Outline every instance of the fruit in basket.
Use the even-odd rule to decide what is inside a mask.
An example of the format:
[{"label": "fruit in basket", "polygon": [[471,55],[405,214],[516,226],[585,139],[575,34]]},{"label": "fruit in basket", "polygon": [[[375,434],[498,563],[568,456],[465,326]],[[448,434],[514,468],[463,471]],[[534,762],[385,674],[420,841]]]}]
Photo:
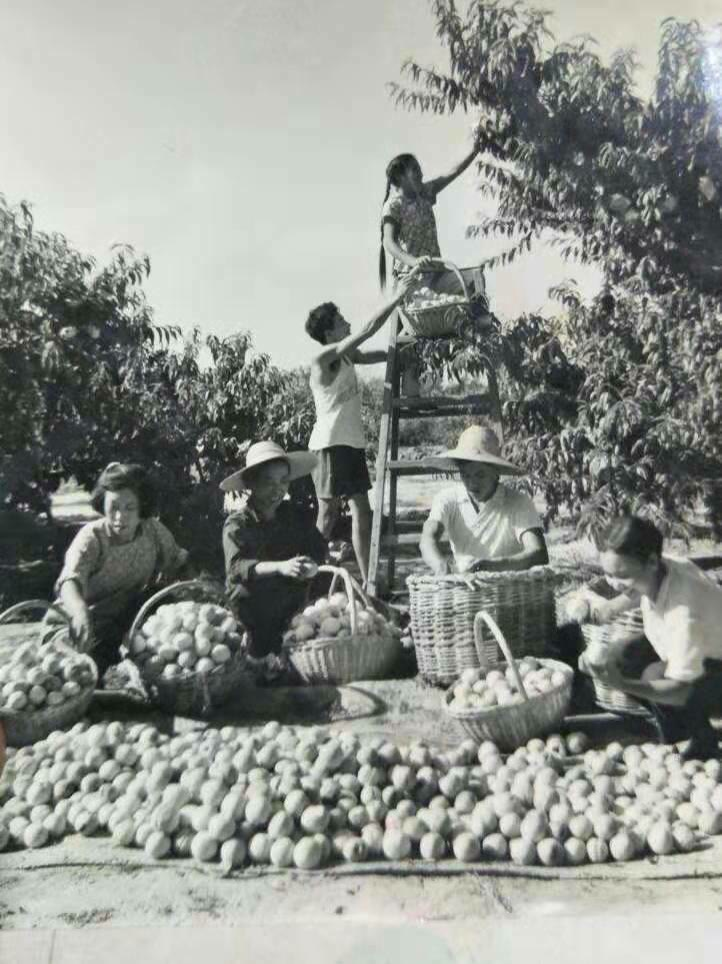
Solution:
[{"label": "fruit in basket", "polygon": [[184,673],[206,673],[229,661],[240,649],[242,641],[241,628],[230,611],[220,605],[183,601],[176,603],[161,605],[143,624],[130,643],[130,651],[137,661],[144,664],[146,671],[171,679]]},{"label": "fruit in basket", "polygon": [[[451,710],[488,709],[498,706],[514,706],[525,701],[518,684],[516,675],[510,666],[505,669],[497,668],[487,669],[467,669],[451,689],[452,697],[448,705]],[[545,665],[541,661],[531,657],[527,657],[517,662],[517,670],[529,698],[554,690],[565,682],[566,676],[564,672]],[[544,743],[540,741],[541,751],[545,749]]]},{"label": "fruit in basket", "polygon": [[43,647],[32,641],[20,647],[2,669],[0,677],[0,711],[31,713],[59,706],[94,683],[94,674],[86,659],[80,656],[52,650],[52,643]]},{"label": "fruit in basket", "polygon": [[[351,604],[346,593],[338,592],[332,594],[327,598],[321,598],[293,617],[288,630],[284,634],[283,641],[290,644],[308,642],[317,638],[345,637],[351,635]],[[356,605],[356,634],[360,636],[378,634],[399,636],[399,630],[393,623],[380,614],[371,606],[366,606],[358,599]]]},{"label": "fruit in basket", "polygon": [[583,655],[585,663],[592,669],[596,667],[605,667],[608,657],[608,648],[604,643],[598,642],[592,642],[586,648]]},{"label": "fruit in basket", "polygon": [[415,289],[412,294],[407,300],[406,305],[412,310],[417,310],[461,303],[465,301],[463,294],[441,293],[435,291],[427,286],[422,286]]}]

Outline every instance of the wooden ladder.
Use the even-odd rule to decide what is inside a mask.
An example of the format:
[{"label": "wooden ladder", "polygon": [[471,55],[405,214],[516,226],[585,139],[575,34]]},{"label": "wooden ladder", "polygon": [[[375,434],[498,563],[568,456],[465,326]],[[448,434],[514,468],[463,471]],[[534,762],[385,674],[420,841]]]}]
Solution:
[{"label": "wooden ladder", "polygon": [[[423,522],[397,521],[398,479],[402,476],[431,475],[439,471],[418,461],[399,459],[399,424],[402,419],[480,415],[492,418],[501,441],[503,441],[503,426],[497,379],[493,366],[486,356],[479,356],[487,389],[485,393],[460,396],[401,395],[402,376],[399,355],[402,348],[416,340],[405,335],[400,339],[399,333],[403,320],[403,313],[398,309],[391,321],[379,437],[368,575],[368,590],[374,596],[379,588],[382,549],[386,559],[386,574],[385,587],[389,595],[394,595],[393,586],[395,577],[397,548],[402,545],[418,544]],[[387,479],[389,484],[388,516],[385,531],[383,525],[385,496]]]}]

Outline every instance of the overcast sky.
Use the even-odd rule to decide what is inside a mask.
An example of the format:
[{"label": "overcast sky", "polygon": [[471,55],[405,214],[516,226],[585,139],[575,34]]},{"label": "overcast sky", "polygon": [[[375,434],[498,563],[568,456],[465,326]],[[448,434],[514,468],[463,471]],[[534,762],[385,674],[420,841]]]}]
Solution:
[{"label": "overcast sky", "polygon": [[[3,47],[0,76],[3,146],[0,156],[0,191],[11,201],[30,200],[39,228],[64,232],[75,246],[105,260],[112,242],[127,242],[151,256],[152,274],[147,289],[158,322],[222,334],[249,328],[258,347],[284,368],[308,362],[313,349],[302,328],[307,311],[320,301],[335,300],[353,324],[365,320],[379,302],[376,269],[385,165],[392,156],[408,149],[418,155],[428,177],[442,172],[469,149],[469,119],[413,115],[395,109],[385,87],[409,55],[427,65],[446,66],[427,0],[126,0],[122,4],[80,0],[0,0]],[[647,86],[655,61],[659,22],[669,14],[710,23],[721,18],[718,0],[547,0],[559,40],[581,32],[596,36],[603,56],[620,46],[635,46],[643,66],[640,83]],[[567,275],[593,286],[594,272],[564,265],[548,252],[538,250],[513,266],[490,275],[488,286],[498,315],[508,317],[544,306],[548,287]],[[478,263],[490,249],[463,236],[480,207],[471,170],[442,196],[436,209],[442,252],[460,264]]]}]

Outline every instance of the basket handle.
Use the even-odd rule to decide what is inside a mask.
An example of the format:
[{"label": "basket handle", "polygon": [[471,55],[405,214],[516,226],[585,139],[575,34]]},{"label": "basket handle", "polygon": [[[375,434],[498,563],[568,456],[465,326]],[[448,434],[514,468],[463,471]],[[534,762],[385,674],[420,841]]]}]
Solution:
[{"label": "basket handle", "polygon": [[[40,609],[48,612],[52,612],[65,622],[72,643],[76,645],[78,640],[69,617],[61,608],[45,600],[33,599],[15,604],[0,614],[0,624],[10,622],[13,617],[23,612]],[[83,657],[91,667],[94,673],[95,683],[97,684],[98,673],[95,663],[86,653],[81,653],[72,647],[67,645],[62,639],[56,639],[53,644],[58,650],[77,657]],[[41,646],[51,641],[56,634],[60,631],[60,627],[50,627],[48,632],[43,635],[40,641]]]},{"label": "basket handle", "polygon": [[23,612],[37,609],[41,609],[45,611],[51,611],[58,616],[70,627],[70,620],[66,613],[58,607],[44,600],[36,599],[16,603],[0,614],[0,624],[10,622],[13,617]]},{"label": "basket handle", "polygon": [[508,665],[511,669],[518,688],[525,702],[530,701],[514,657],[508,643],[496,622],[486,610],[480,610],[474,617],[473,629],[474,643],[481,666],[486,667],[488,662],[484,652],[482,623],[486,623],[506,659]]},{"label": "basket handle", "polygon": [[[65,623],[72,643],[77,646],[78,640],[69,617],[61,608],[45,600],[33,599],[16,603],[0,614],[0,625],[9,622],[16,616],[24,612],[41,609],[45,612],[52,612]],[[57,633],[60,627],[50,627],[48,631],[42,636],[40,645],[45,644]]]},{"label": "basket handle", "polygon": [[345,568],[329,565],[320,565],[317,572],[325,572],[332,573],[333,577],[331,583],[328,594],[329,599],[335,590],[335,587],[339,579],[343,581],[345,590],[348,597],[351,608],[350,616],[351,626],[351,632],[355,637],[357,630],[357,622],[356,599],[357,596],[366,606],[372,608],[368,597],[358,583]]},{"label": "basket handle", "polygon": [[[444,269],[452,271],[456,276],[460,284],[464,298],[467,300],[469,296],[467,287],[460,270],[453,262],[436,258],[434,263],[442,265]],[[439,272],[436,268],[430,266],[427,268],[423,268],[421,273],[430,272]]]},{"label": "basket handle", "polygon": [[133,639],[149,611],[166,597],[173,595],[180,589],[186,589],[194,587],[204,587],[209,588],[209,583],[201,580],[194,579],[175,582],[153,594],[141,607],[136,616],[127,634],[127,639]]}]

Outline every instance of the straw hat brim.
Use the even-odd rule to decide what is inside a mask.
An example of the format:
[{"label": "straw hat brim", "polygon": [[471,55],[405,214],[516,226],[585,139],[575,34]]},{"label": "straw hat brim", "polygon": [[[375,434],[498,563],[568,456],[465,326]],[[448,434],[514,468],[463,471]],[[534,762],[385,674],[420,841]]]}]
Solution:
[{"label": "straw hat brim", "polygon": [[524,471],[507,460],[489,453],[472,453],[462,450],[450,450],[438,456],[429,456],[423,460],[424,465],[445,472],[453,472],[458,471],[457,461],[472,461],[490,465],[497,469],[501,475],[518,476],[524,476]]},{"label": "straw hat brim", "polygon": [[316,466],[318,458],[314,453],[306,451],[287,453],[280,455],[272,455],[240,470],[225,478],[220,484],[220,489],[226,492],[241,491],[248,488],[245,479],[246,473],[252,469],[271,461],[275,461],[281,458],[285,459],[289,465],[289,482],[311,473]]}]

